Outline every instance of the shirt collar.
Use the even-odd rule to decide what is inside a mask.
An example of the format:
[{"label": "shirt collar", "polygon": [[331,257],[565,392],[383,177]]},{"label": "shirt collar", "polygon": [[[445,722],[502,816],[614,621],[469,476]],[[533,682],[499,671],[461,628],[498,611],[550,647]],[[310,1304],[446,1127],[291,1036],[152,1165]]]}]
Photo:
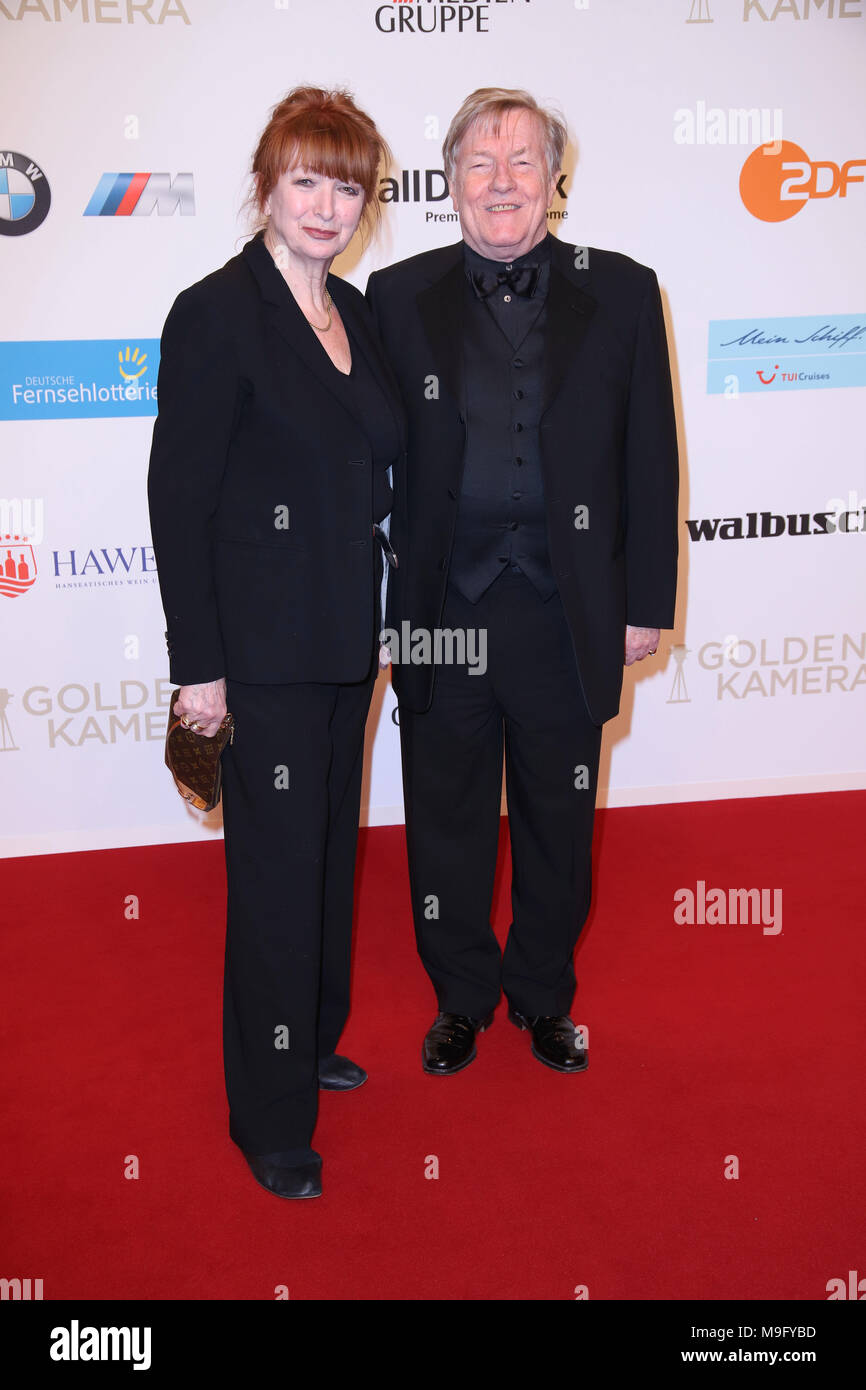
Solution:
[{"label": "shirt collar", "polygon": [[549,230],[539,243],[527,252],[511,261],[506,262],[490,259],[479,254],[464,241],[463,245],[465,266],[470,271],[486,270],[495,272],[506,269],[519,269],[526,264],[536,264],[542,266],[550,260],[552,236]]}]

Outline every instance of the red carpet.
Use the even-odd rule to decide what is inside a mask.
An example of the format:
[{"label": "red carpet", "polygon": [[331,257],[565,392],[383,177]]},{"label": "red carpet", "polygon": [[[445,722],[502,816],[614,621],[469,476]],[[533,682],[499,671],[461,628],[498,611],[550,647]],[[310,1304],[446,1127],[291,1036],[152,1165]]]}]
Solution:
[{"label": "red carpet", "polygon": [[[863,1208],[863,838],[866,792],[612,810],[598,814],[596,904],[576,955],[579,989],[571,1015],[590,1030],[590,1069],[568,1078],[539,1065],[501,1007],[470,1068],[450,1079],[426,1077],[420,1070],[420,1042],[436,1011],[432,992],[414,953],[401,827],[362,831],[353,1015],[340,1049],[367,1067],[371,1080],[355,1094],[324,1094],[314,1144],[324,1159],[324,1197],[304,1204],[281,1201],[257,1187],[228,1135],[220,1046],[223,898],[222,845],[172,846],[5,861],[2,867],[5,930],[3,996],[2,1277],[42,1278],[47,1299],[272,1299],[279,1284],[300,1300],[570,1300],[584,1284],[591,1300],[826,1299],[827,1280],[866,1273]],[[680,925],[674,921],[674,892],[702,880],[710,887],[782,889],[783,931],[766,935],[760,925]],[[507,871],[498,885],[496,921],[501,932],[509,919]],[[126,920],[123,900],[132,893],[140,900],[139,920]],[[138,1158],[140,1178],[123,1177],[128,1155]],[[723,1177],[730,1154],[739,1160],[739,1179]],[[439,1179],[424,1178],[428,1156],[438,1157]]]}]

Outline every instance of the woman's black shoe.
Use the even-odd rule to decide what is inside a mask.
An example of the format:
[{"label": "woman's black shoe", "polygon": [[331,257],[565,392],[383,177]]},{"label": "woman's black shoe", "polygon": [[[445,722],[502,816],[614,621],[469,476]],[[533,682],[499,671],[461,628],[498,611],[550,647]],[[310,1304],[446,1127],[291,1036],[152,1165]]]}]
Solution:
[{"label": "woman's black shoe", "polygon": [[318,1089],[342,1091],[354,1089],[360,1086],[368,1079],[367,1074],[362,1068],[349,1059],[337,1054],[332,1054],[329,1058],[320,1059],[318,1066]]}]

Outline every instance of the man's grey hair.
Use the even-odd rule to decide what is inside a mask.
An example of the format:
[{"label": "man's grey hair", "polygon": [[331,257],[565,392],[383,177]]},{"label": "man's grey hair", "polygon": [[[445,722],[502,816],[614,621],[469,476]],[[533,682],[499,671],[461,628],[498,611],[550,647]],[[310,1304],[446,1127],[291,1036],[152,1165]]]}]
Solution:
[{"label": "man's grey hair", "polygon": [[542,107],[529,92],[520,89],[480,88],[467,97],[451,122],[442,147],[445,174],[449,183],[453,181],[461,144],[465,135],[473,126],[480,126],[498,136],[503,117],[510,112],[528,111],[540,121],[548,176],[552,177],[561,170],[563,157],[568,137],[566,124],[560,115],[551,108]]}]

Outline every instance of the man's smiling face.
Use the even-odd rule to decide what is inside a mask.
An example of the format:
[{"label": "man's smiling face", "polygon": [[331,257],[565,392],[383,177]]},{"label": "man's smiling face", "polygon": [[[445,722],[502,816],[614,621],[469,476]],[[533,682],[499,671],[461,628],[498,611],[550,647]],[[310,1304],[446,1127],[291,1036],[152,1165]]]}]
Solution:
[{"label": "man's smiling face", "polygon": [[462,140],[450,189],[454,208],[458,213],[464,239],[476,252],[491,259],[508,262],[527,252],[545,236],[547,228],[546,214],[554,195],[557,171],[547,170],[541,123],[531,111],[514,109],[503,116],[498,134],[481,124],[471,127]]}]

